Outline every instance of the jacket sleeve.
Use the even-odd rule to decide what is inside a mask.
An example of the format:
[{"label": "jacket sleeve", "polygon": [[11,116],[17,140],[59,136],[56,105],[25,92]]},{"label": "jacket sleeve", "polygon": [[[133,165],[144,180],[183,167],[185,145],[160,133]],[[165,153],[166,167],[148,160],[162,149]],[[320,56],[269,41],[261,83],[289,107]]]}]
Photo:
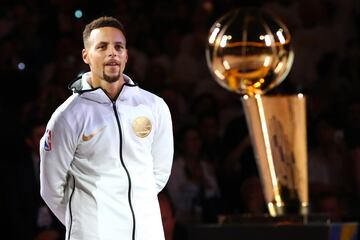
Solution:
[{"label": "jacket sleeve", "polygon": [[154,140],[152,144],[152,154],[154,163],[154,173],[157,191],[159,192],[163,189],[167,182],[170,176],[173,159],[174,148],[173,131],[172,121],[170,111],[166,103],[161,99],[158,103],[156,111],[157,117],[154,135]]},{"label": "jacket sleeve", "polygon": [[75,151],[75,147],[74,134],[68,123],[54,113],[47,126],[46,131],[40,142],[40,192],[41,196],[57,218],[65,225],[65,217],[67,202],[68,200],[65,195],[67,184],[68,171]]}]

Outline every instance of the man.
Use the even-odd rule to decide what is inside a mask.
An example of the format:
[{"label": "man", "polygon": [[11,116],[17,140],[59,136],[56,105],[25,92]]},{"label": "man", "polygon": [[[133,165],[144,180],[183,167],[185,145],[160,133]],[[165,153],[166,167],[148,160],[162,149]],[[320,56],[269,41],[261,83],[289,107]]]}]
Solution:
[{"label": "man", "polygon": [[173,154],[173,133],[170,112],[164,101],[159,97],[140,88],[127,76],[123,73],[128,57],[123,26],[119,21],[111,17],[102,17],[93,21],[86,26],[83,33],[84,48],[82,54],[84,62],[89,65],[91,71],[82,75],[69,86],[75,92],[54,113],[47,125],[47,130],[40,143],[41,162],[40,167],[41,195],[52,211],[66,227],[66,239],[77,240],[90,240],[95,239],[162,240],[164,236],[159,205],[157,195],[167,183],[171,170]]}]

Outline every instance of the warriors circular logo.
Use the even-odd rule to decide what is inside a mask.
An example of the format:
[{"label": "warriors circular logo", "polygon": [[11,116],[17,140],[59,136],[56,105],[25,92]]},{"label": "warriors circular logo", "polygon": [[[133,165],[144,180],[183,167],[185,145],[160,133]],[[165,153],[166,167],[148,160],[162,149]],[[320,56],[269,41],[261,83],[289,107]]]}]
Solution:
[{"label": "warriors circular logo", "polygon": [[152,129],[152,125],[150,120],[146,117],[144,116],[140,116],[135,119],[132,124],[132,128],[136,135],[137,136],[141,138],[144,138],[149,135]]}]

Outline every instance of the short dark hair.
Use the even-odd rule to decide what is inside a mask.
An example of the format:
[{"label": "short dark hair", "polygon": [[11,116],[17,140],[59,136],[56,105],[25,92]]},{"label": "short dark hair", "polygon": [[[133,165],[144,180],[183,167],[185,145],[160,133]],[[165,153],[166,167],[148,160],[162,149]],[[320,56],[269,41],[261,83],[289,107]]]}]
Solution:
[{"label": "short dark hair", "polygon": [[94,20],[85,26],[83,33],[83,42],[85,47],[85,43],[89,37],[92,30],[104,27],[113,27],[119,29],[124,35],[125,37],[125,29],[123,25],[120,21],[113,17],[109,16],[102,16],[104,17],[100,17]]}]

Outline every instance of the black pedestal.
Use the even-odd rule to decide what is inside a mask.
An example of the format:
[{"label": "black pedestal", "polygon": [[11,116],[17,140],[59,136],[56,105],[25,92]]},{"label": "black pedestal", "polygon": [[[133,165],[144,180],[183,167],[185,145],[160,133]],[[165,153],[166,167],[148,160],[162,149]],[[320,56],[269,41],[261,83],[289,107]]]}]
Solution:
[{"label": "black pedestal", "polygon": [[228,216],[222,224],[191,224],[183,226],[183,239],[186,240],[358,240],[358,222],[347,222],[331,223],[323,216],[311,216],[304,218],[301,216],[293,216],[280,218],[260,217]]}]

